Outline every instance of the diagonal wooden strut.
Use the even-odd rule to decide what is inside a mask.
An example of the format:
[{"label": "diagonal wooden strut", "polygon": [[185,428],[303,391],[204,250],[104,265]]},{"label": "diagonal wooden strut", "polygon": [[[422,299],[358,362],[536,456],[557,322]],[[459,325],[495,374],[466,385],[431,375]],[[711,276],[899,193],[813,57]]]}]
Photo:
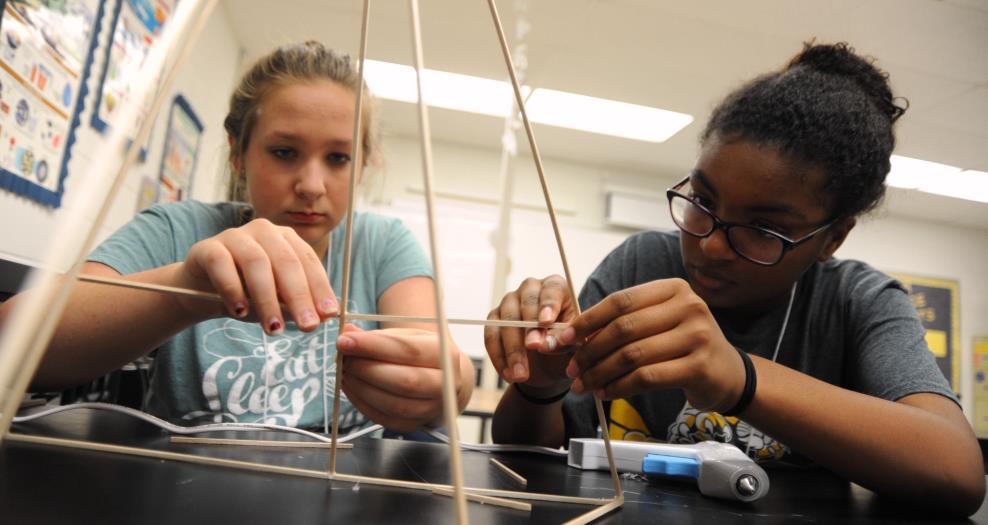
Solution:
[{"label": "diagonal wooden strut", "polygon": [[[520,112],[539,177],[547,209],[549,214],[563,267],[571,300],[577,314],[581,313],[578,297],[575,292],[574,283],[566,255],[558,222],[552,201],[540,154],[536,142],[533,128],[527,114],[525,103],[498,13],[495,0],[488,0],[488,2],[503,55],[511,81],[517,105]],[[595,396],[594,401],[603,436],[607,457],[615,492],[615,500],[619,506],[623,499],[622,489],[616,468],[606,422],[606,417],[601,400]]]},{"label": "diagonal wooden strut", "polygon": [[440,347],[440,360],[443,384],[443,407],[449,442],[451,478],[453,482],[457,522],[461,525],[466,525],[469,521],[466,504],[461,455],[459,444],[457,423],[458,407],[455,389],[454,371],[458,372],[458,363],[454,363],[449,346],[449,334],[443,295],[443,280],[438,249],[439,241],[435,225],[435,195],[433,185],[433,171],[430,124],[422,87],[421,71],[424,67],[418,0],[409,0],[411,14],[412,40],[414,55],[422,152],[424,186],[426,193],[426,203],[431,256],[434,274],[434,289]]},{"label": "diagonal wooden strut", "polygon": [[[352,241],[353,211],[355,202],[355,184],[358,166],[362,166],[364,161],[362,142],[363,134],[361,133],[364,84],[365,61],[369,23],[370,0],[365,0],[363,8],[358,63],[358,88],[355,95],[356,102],[352,140],[353,151],[351,157],[350,176],[348,184],[348,202],[345,231],[343,260],[342,291],[342,300],[340,305],[339,328],[337,338],[342,332],[342,327],[346,324],[349,299]],[[338,438],[341,385],[339,380],[335,380],[334,385],[332,428],[329,473],[336,474],[337,442]],[[337,376],[342,372],[342,355],[337,351],[335,362]],[[324,358],[323,367],[327,366]],[[327,252],[326,257],[331,257]]]},{"label": "diagonal wooden strut", "polygon": [[[452,490],[452,486],[447,484],[390,479],[341,473],[331,474],[325,471],[273,465],[248,461],[205,456],[155,449],[29,434],[10,433],[7,438],[12,442],[17,442],[48,446],[52,446],[159,459],[164,459],[194,464],[217,466],[252,471],[292,476],[313,478],[419,490]],[[499,489],[472,487],[465,490],[475,494],[523,500],[585,505],[601,507],[613,503],[610,499],[527,492]]]}]

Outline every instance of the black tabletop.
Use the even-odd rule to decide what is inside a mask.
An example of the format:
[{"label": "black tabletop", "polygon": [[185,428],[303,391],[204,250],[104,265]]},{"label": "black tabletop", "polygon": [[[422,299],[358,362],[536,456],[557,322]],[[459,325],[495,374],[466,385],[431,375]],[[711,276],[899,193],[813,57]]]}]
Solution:
[{"label": "black tabletop", "polygon": [[[373,524],[456,523],[451,499],[422,491],[247,471],[236,469],[8,441],[0,448],[0,524],[58,523],[171,523],[216,525],[228,523],[326,524]],[[704,497],[693,484],[668,480],[622,479],[626,502],[623,508],[596,523],[926,523],[938,521],[914,508],[876,497],[873,493],[820,470],[768,470],[772,488],[766,498],[747,504]],[[284,449],[171,443],[168,435],[154,426],[120,414],[82,409],[56,414],[34,422],[14,426],[13,432],[131,445],[309,469],[328,469],[328,451],[316,449]],[[446,445],[398,440],[361,438],[352,450],[339,450],[337,472],[436,483],[450,483]],[[585,472],[567,467],[564,459],[525,453],[498,453],[496,457],[528,479],[528,491],[602,498],[613,496],[610,477],[605,472]],[[531,513],[468,502],[471,524],[561,523],[591,509],[587,506],[535,501]],[[487,453],[463,452],[464,476],[468,486],[519,490],[514,481],[490,465]],[[984,506],[973,518],[956,523],[988,523],[988,510]],[[287,439],[284,435],[264,432],[249,436],[255,439]]]}]

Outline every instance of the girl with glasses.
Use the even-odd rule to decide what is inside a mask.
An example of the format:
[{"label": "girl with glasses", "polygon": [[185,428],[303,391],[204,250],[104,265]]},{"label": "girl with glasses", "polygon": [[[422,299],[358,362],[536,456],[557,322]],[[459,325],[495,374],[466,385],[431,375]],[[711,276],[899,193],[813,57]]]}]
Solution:
[{"label": "girl with glasses", "polygon": [[[701,152],[691,173],[667,192],[671,215],[680,232],[645,232],[632,236],[605,258],[585,283],[579,298],[583,313],[577,317],[562,278],[529,279],[505,296],[490,318],[566,321],[570,327],[551,331],[488,328],[484,338],[492,362],[503,378],[512,383],[494,415],[493,436],[499,442],[565,446],[569,437],[596,437],[598,426],[613,438],[690,443],[711,438],[735,444],[755,459],[820,465],[874,491],[960,516],[971,515],[981,504],[986,489],[981,453],[974,433],[924,340],[924,331],[903,285],[864,263],[831,257],[855,225],[856,218],[876,207],[883,195],[894,142],[893,125],[905,110],[892,95],[886,74],[846,45],[808,45],[782,69],[758,76],[727,96],[716,108],[701,135]],[[605,399],[607,422],[598,422],[591,395]]]}]

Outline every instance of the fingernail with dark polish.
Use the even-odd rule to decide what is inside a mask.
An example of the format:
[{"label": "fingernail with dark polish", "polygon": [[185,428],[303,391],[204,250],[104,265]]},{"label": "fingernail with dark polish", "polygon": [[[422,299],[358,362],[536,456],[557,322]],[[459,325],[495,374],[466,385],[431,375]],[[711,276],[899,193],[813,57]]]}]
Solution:
[{"label": "fingernail with dark polish", "polygon": [[247,314],[247,310],[246,306],[242,303],[238,303],[234,305],[234,313],[237,318],[244,318]]},{"label": "fingernail with dark polish", "polygon": [[269,333],[272,335],[281,335],[283,332],[283,323],[277,318],[272,317],[268,323]]}]

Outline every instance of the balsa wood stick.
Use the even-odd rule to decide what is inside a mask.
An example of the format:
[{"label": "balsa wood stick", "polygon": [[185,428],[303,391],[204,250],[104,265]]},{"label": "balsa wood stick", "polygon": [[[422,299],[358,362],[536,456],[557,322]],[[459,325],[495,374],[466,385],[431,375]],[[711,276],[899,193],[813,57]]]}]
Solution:
[{"label": "balsa wood stick", "polygon": [[[128,288],[145,291],[179,295],[222,303],[221,295],[215,293],[135,281],[119,278],[86,274],[79,274],[78,280],[87,282]],[[540,323],[533,321],[512,321],[492,319],[468,319],[448,318],[448,324],[474,325],[513,328],[528,328],[559,329],[567,327],[568,323]],[[348,312],[345,317],[350,320],[358,320],[379,322],[436,323],[438,318],[428,317],[354,313]]]},{"label": "balsa wood stick", "polygon": [[433,285],[436,311],[438,319],[437,328],[439,335],[440,365],[442,376],[443,410],[445,423],[449,437],[450,471],[453,487],[457,521],[458,525],[466,525],[469,521],[464,490],[464,481],[457,423],[458,409],[454,374],[459,374],[459,363],[454,363],[449,344],[449,333],[443,294],[443,279],[438,248],[440,241],[436,228],[435,197],[433,181],[433,170],[430,123],[422,85],[422,70],[424,66],[418,0],[409,0],[416,85],[418,98],[417,104],[421,139],[423,178],[425,194],[430,253],[434,274],[434,281]]},{"label": "balsa wood stick", "polygon": [[[355,191],[358,169],[362,169],[365,159],[363,153],[362,117],[364,86],[365,63],[370,15],[370,0],[364,0],[357,67],[358,74],[355,106],[354,125],[352,133],[352,151],[348,187],[348,204],[345,223],[344,237],[342,284],[342,300],[340,304],[339,321],[341,329],[337,332],[337,337],[342,334],[342,329],[348,318],[347,310],[349,303],[353,220],[354,222]],[[334,383],[333,410],[331,430],[332,443],[336,444],[338,437],[340,409],[341,382],[337,379]],[[329,472],[334,475],[336,471],[336,446],[330,449]],[[335,362],[337,374],[342,370],[342,354],[337,352]]]},{"label": "balsa wood stick", "polygon": [[[190,444],[224,445],[243,446],[266,447],[301,448],[330,448],[332,443],[316,441],[261,440],[247,439],[213,438],[197,437],[173,436],[169,439],[173,443]],[[339,449],[351,449],[354,445],[351,443],[337,443],[336,447]]]},{"label": "balsa wood stick", "polygon": [[[595,498],[517,491],[468,487],[467,490],[475,494],[488,495],[499,497],[548,502],[601,506],[613,503],[614,499],[604,498]],[[442,484],[432,484],[422,482],[388,479],[338,473],[331,478],[336,480],[357,482],[376,485],[426,490],[432,490],[438,487],[451,490],[453,486]]]},{"label": "balsa wood stick", "polygon": [[[509,508],[531,512],[532,505],[528,503],[490,496],[481,495],[466,490],[466,499],[472,501],[484,504],[489,504]],[[440,489],[438,488],[431,491],[435,494],[452,497],[454,495],[453,491],[446,489]]]},{"label": "balsa wood stick", "polygon": [[515,471],[504,464],[495,458],[490,458],[490,463],[492,464],[519,484],[523,487],[527,487],[527,479],[522,476]]},{"label": "balsa wood stick", "polygon": [[609,503],[601,506],[564,523],[563,525],[584,525],[593,521],[603,516],[621,508],[623,504],[623,497],[615,499]]},{"label": "balsa wood stick", "polygon": [[[514,321],[491,319],[472,319],[446,318],[447,324],[473,325],[499,327],[512,328],[523,328],[562,329],[570,326],[566,323],[548,323],[544,324],[533,321]],[[437,319],[426,317],[402,316],[392,316],[376,314],[363,314],[349,313],[349,319],[384,322],[408,322],[435,323]]]},{"label": "balsa wood stick", "polygon": [[110,444],[43,436],[11,433],[7,436],[9,441],[55,446],[152,458],[243,469],[278,474],[292,475],[313,478],[328,479],[327,473],[323,471],[317,471],[298,468],[263,464],[244,461],[195,455],[154,449]]},{"label": "balsa wood stick", "polygon": [[146,291],[175,295],[180,295],[205,300],[216,302],[223,302],[221,296],[216,293],[202,291],[130,280],[119,278],[88,274],[80,274],[77,280],[91,283],[108,285]]},{"label": "balsa wood stick", "polygon": [[[314,470],[219,458],[121,445],[115,445],[71,439],[15,433],[9,433],[8,441],[93,451],[169,460],[285,475],[411,489],[432,491],[438,489],[453,490],[450,485],[411,481],[397,480],[339,473],[332,475],[322,470]],[[496,489],[468,488],[474,494],[516,499],[599,506],[607,505],[613,502],[609,499],[523,492]]]}]

